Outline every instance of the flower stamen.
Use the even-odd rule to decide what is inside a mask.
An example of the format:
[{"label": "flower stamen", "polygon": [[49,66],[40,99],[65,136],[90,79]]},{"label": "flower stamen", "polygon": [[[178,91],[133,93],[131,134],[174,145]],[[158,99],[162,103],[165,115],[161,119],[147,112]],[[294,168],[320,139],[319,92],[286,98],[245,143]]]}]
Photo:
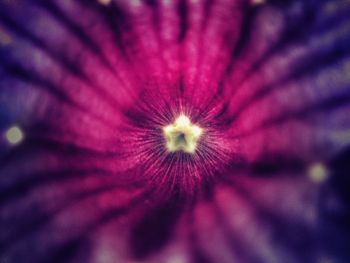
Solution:
[{"label": "flower stamen", "polygon": [[166,140],[166,146],[168,151],[171,152],[181,151],[193,154],[196,150],[198,141],[203,132],[202,128],[196,125],[192,124],[189,118],[184,115],[180,115],[175,121],[174,123],[167,126],[163,128],[163,132]]}]

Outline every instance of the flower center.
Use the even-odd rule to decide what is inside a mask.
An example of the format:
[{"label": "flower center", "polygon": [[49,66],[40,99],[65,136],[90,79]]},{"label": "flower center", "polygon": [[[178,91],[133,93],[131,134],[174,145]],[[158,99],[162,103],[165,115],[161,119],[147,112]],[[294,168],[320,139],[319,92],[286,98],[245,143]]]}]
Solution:
[{"label": "flower center", "polygon": [[203,132],[203,131],[199,126],[192,124],[189,118],[184,115],[180,115],[175,121],[174,123],[167,126],[163,128],[163,132],[166,140],[166,146],[168,151],[171,152],[182,151],[188,153],[194,153],[197,147],[197,143],[199,139]]}]

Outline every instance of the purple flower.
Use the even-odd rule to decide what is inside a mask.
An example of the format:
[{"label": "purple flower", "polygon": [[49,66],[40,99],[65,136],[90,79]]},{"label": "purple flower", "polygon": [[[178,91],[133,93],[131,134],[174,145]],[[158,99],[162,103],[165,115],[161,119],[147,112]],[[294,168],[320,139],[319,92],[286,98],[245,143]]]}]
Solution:
[{"label": "purple flower", "polygon": [[349,262],[350,198],[350,3],[346,0],[287,0],[42,0],[0,0],[0,181],[0,263],[65,262],[117,263],[121,262],[198,263]]}]

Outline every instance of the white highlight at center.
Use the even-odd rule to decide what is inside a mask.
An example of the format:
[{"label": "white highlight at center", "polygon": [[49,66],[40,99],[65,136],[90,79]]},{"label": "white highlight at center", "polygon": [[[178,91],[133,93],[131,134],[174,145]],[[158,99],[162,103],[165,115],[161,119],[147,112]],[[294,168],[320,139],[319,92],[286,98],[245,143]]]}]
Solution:
[{"label": "white highlight at center", "polygon": [[312,182],[313,181],[315,183],[321,183],[327,180],[329,174],[327,169],[324,164],[320,163],[315,163],[310,166],[308,170],[308,175]]},{"label": "white highlight at center", "polygon": [[107,5],[106,6],[110,4],[112,1],[113,0],[97,0],[97,2],[103,5]]},{"label": "white highlight at center", "polygon": [[163,4],[166,6],[169,6],[171,4],[171,0],[163,0]]},{"label": "white highlight at center", "polygon": [[130,0],[130,2],[131,6],[136,7],[140,7],[141,5],[141,4],[140,0]]},{"label": "white highlight at center", "polygon": [[194,153],[197,147],[197,143],[199,139],[203,132],[203,131],[199,126],[192,124],[189,118],[182,114],[175,120],[174,124],[171,124],[163,128],[163,132],[166,140],[166,146],[169,152],[182,151],[189,153]]},{"label": "white highlight at center", "polygon": [[260,5],[265,3],[265,0],[251,0],[250,3],[251,1],[251,5]]},{"label": "white highlight at center", "polygon": [[5,137],[9,144],[13,145],[17,145],[19,144],[23,141],[24,137],[23,131],[17,126],[13,126],[6,131],[5,136]]}]

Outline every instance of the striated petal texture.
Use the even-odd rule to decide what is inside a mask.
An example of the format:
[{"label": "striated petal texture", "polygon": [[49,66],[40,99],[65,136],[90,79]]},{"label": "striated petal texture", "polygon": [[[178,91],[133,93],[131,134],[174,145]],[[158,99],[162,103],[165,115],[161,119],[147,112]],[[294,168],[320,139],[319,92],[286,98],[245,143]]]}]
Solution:
[{"label": "striated petal texture", "polygon": [[[350,0],[63,0],[0,0],[0,263],[53,263],[58,262],[83,263],[234,263],[350,263]],[[163,131],[173,123],[177,124],[168,137]],[[192,138],[196,139],[187,152],[183,150]],[[170,151],[166,141],[170,137],[173,147]]]}]

